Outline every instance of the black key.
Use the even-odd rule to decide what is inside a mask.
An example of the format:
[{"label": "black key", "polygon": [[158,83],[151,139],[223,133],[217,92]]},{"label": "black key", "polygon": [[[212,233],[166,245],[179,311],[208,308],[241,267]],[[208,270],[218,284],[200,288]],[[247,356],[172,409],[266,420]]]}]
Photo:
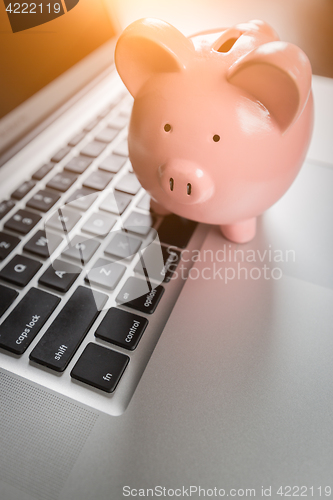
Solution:
[{"label": "black key", "polygon": [[74,147],[81,142],[84,138],[86,134],[84,132],[80,132],[73,137],[72,138],[68,143],[69,146]]},{"label": "black key", "polygon": [[0,220],[15,206],[15,202],[11,200],[5,200],[0,203]]},{"label": "black key", "polygon": [[97,236],[104,237],[109,234],[112,228],[117,221],[116,217],[104,214],[100,212],[92,214],[82,227],[82,231],[90,233]]},{"label": "black key", "polygon": [[197,226],[197,222],[192,221],[172,214],[164,218],[158,230],[159,237],[161,242],[167,244],[171,246],[175,246],[181,248],[185,248],[189,241]]},{"label": "black key", "polygon": [[120,169],[126,162],[127,158],[123,157],[123,156],[111,154],[104,159],[99,166],[99,169],[108,171],[113,173],[117,173]]},{"label": "black key", "polygon": [[107,143],[111,143],[116,136],[118,135],[119,131],[120,130],[113,129],[109,127],[105,127],[107,128],[101,130],[97,135],[95,138],[96,141]]},{"label": "black key", "polygon": [[23,354],[32,341],[41,329],[47,320],[60,302],[59,298],[48,293],[32,287],[6,319],[0,327],[0,346],[5,349],[19,355]]},{"label": "black key", "polygon": [[116,301],[129,307],[145,313],[152,314],[155,310],[164,292],[164,288],[160,285],[153,289],[148,284],[145,280],[138,279],[130,276],[116,298]]},{"label": "black key", "polygon": [[129,121],[129,117],[130,118],[132,112],[133,104],[131,101],[130,103],[128,103],[124,106],[122,108],[119,115],[127,117]]},{"label": "black key", "polygon": [[71,148],[67,146],[66,146],[62,148],[51,158],[51,161],[57,163],[61,161],[71,150]]},{"label": "black key", "polygon": [[148,193],[144,193],[146,194],[141,199],[137,205],[137,207],[143,210],[149,211],[150,209],[150,201],[151,199]]},{"label": "black key", "polygon": [[54,204],[59,200],[60,196],[50,191],[44,190],[39,190],[27,203],[27,207],[35,209],[44,212],[46,212],[51,209]]},{"label": "black key", "polygon": [[57,190],[61,192],[66,192],[72,185],[77,179],[77,176],[72,173],[68,172],[62,172],[57,174],[47,183],[47,187]]},{"label": "black key", "polygon": [[0,278],[4,280],[19,286],[22,287],[28,284],[28,283],[38,271],[42,265],[41,263],[21,255],[16,255],[0,272]]},{"label": "black key", "polygon": [[[4,314],[4,313],[10,306],[14,301],[18,294],[18,292],[17,291],[7,287],[0,285],[0,316]],[[0,327],[0,342],[1,340],[1,325]]]},{"label": "black key", "polygon": [[127,117],[119,115],[115,117],[111,117],[111,118],[107,120],[109,126],[113,128],[116,128],[120,130],[127,126],[129,121],[128,117]]},{"label": "black key", "polygon": [[101,119],[106,117],[109,113],[120,101],[120,97],[119,96],[115,96],[117,97],[114,97],[111,103],[98,114],[98,117]]},{"label": "black key", "polygon": [[91,121],[84,127],[84,131],[89,132],[95,128],[95,127],[99,122],[99,120],[95,118],[95,119]]},{"label": "black key", "polygon": [[41,216],[26,210],[18,210],[5,224],[5,228],[18,232],[22,234],[26,234],[30,232],[40,220]]},{"label": "black key", "polygon": [[112,100],[109,106],[110,106],[110,109],[113,109],[116,105],[120,103],[125,96],[128,96],[128,93],[126,89],[124,88],[122,88],[116,95],[112,97]]},{"label": "black key", "polygon": [[141,246],[142,242],[140,239],[133,236],[131,236],[124,232],[118,230],[112,238],[111,241],[105,249],[105,253],[113,257],[126,258],[133,257]]},{"label": "black key", "polygon": [[67,263],[56,259],[53,263],[40,278],[39,281],[40,284],[64,293],[68,291],[69,289],[78,277],[81,271],[81,268],[72,264]]},{"label": "black key", "polygon": [[128,143],[127,138],[125,138],[115,147],[114,152],[114,153],[123,156],[128,157],[129,153],[128,148]]},{"label": "black key", "polygon": [[36,185],[35,182],[31,181],[26,181],[18,188],[13,192],[11,196],[15,199],[17,200],[21,200],[26,194],[30,192],[32,188]]},{"label": "black key", "polygon": [[0,232],[0,260],[2,260],[6,258],[10,253],[17,245],[20,241],[20,239],[14,236],[6,234],[7,233]]},{"label": "black key", "polygon": [[79,346],[91,327],[107,300],[108,296],[99,292],[80,286],[73,294],[53,322],[31,353],[29,358],[35,362],[46,366],[58,372],[64,371]]},{"label": "black key", "polygon": [[110,107],[104,109],[98,114],[98,118],[101,119],[105,118],[109,113],[111,109],[111,105]]},{"label": "black key", "polygon": [[24,247],[24,250],[39,256],[43,258],[48,258],[60,244],[62,241],[62,237],[59,236],[48,231],[47,237],[45,231],[39,230],[29,241]]},{"label": "black key", "polygon": [[94,191],[84,187],[75,191],[69,198],[66,202],[66,204],[70,204],[71,207],[74,207],[82,211],[86,211],[90,207],[97,197],[99,195]]},{"label": "black key", "polygon": [[64,234],[69,233],[77,223],[80,220],[81,216],[73,211],[66,208],[60,208],[46,221],[45,226],[47,230],[51,229],[55,229],[60,231]]},{"label": "black key", "polygon": [[134,195],[140,190],[141,186],[135,174],[133,173],[127,173],[119,180],[115,187],[115,189],[116,189],[123,192]]},{"label": "black key", "polygon": [[87,239],[83,236],[78,235],[73,238],[68,247],[62,252],[62,256],[73,259],[84,265],[89,261],[100,245],[98,241],[91,239]]},{"label": "black key", "polygon": [[129,357],[118,352],[108,349],[96,344],[91,343],[88,344],[71,372],[71,377],[108,393],[112,393],[116,388],[129,362]]},{"label": "black key", "polygon": [[105,259],[98,259],[91,270],[90,270],[85,278],[85,281],[94,285],[100,286],[108,290],[114,290],[117,285],[122,277],[126,270],[126,267],[123,265],[115,262],[111,262]]},{"label": "black key", "polygon": [[115,191],[106,196],[99,209],[119,215],[121,215],[125,210],[133,198],[132,196],[121,192]]},{"label": "black key", "polygon": [[150,214],[144,214],[137,212],[133,211],[129,216],[124,223],[124,228],[130,231],[138,234],[144,236],[148,234],[154,222],[154,217]]},{"label": "black key", "polygon": [[77,156],[73,158],[72,158],[68,164],[64,167],[65,170],[70,171],[74,173],[80,174],[84,172],[89,166],[92,162],[92,160],[88,158],[81,156]]},{"label": "black key", "polygon": [[32,178],[36,180],[40,180],[44,178],[52,169],[54,167],[54,163],[49,162],[41,167],[33,174]]},{"label": "black key", "polygon": [[95,158],[97,157],[103,152],[107,145],[108,144],[96,141],[93,141],[89,143],[81,150],[81,154],[88,157]]},{"label": "black key", "polygon": [[92,172],[89,176],[84,182],[83,185],[88,188],[90,188],[96,190],[103,190],[109,183],[112,180],[113,176],[111,173],[106,172],[98,170],[99,171]]},{"label": "black key", "polygon": [[180,252],[170,248],[151,243],[144,251],[142,256],[144,267],[140,258],[134,270],[136,272],[142,275],[148,274],[149,278],[161,282],[169,282],[177,266],[180,259]]},{"label": "black key", "polygon": [[96,331],[95,336],[109,342],[129,350],[134,350],[137,346],[148,324],[148,320],[145,318],[117,308],[111,308],[107,313],[103,320]]}]

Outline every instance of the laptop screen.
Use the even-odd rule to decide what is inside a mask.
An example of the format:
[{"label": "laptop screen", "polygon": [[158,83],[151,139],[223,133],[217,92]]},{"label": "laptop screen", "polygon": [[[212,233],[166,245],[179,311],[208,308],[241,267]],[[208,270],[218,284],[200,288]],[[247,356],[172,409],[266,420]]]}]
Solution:
[{"label": "laptop screen", "polygon": [[[61,11],[57,17],[47,22],[31,28],[15,32],[13,24],[16,20],[14,13],[10,14],[10,8],[13,12],[14,3],[0,1],[0,66],[1,70],[0,81],[0,148],[5,145],[9,120],[15,117],[18,110],[24,109],[26,104],[35,101],[39,91],[47,86],[65,72],[114,37],[115,29],[111,22],[107,0],[88,0],[70,1],[56,3],[44,2],[28,3],[30,9],[47,9],[52,8]],[[30,122],[35,111],[41,113],[37,105],[30,107],[28,115]],[[75,90],[75,74],[69,83],[73,86],[73,94]],[[53,103],[59,106],[58,96],[54,96]],[[110,63],[112,56],[110,52],[110,57],[104,66]],[[77,86],[82,86],[82,82],[78,81]],[[21,124],[25,117],[20,117]],[[13,129],[18,128],[16,123]]]}]

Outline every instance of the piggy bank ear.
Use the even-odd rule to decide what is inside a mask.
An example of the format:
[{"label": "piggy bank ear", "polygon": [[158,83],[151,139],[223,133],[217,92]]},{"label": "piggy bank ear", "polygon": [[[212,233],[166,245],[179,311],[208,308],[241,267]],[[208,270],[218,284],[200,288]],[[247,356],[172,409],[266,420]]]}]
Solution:
[{"label": "piggy bank ear", "polygon": [[292,123],[296,120],[303,110],[308,99],[311,87],[311,65],[303,51],[294,45],[278,41],[274,41],[260,46],[249,53],[231,66],[227,75],[227,80],[234,85],[246,91],[255,99],[261,102],[267,109],[282,131],[285,132]]},{"label": "piggy bank ear", "polygon": [[118,40],[115,51],[115,62],[119,75],[134,98],[144,83],[154,74],[161,72],[173,72],[180,71],[186,67],[186,63],[194,49],[191,41],[175,28],[168,23],[158,20],[149,18],[136,21],[126,28]]}]

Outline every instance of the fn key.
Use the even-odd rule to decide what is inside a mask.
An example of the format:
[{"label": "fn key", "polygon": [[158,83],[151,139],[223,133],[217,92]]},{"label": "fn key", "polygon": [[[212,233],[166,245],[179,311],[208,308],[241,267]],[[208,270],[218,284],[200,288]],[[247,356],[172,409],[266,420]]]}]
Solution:
[{"label": "fn key", "polygon": [[125,355],[96,344],[89,343],[85,349],[71,372],[71,377],[106,392],[110,393],[114,391],[129,361],[129,357]]}]

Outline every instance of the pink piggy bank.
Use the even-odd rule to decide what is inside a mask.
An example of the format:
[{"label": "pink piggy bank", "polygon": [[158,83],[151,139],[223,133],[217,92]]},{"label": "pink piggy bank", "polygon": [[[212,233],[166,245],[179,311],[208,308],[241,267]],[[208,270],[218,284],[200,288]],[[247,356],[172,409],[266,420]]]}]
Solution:
[{"label": "pink piggy bank", "polygon": [[291,185],[301,167],[310,141],[313,124],[313,102],[311,90],[311,66],[305,54],[294,45],[280,41],[274,30],[264,22],[255,20],[226,29],[203,32],[188,39],[170,24],[154,19],[145,19],[134,22],[122,34],[116,47],[115,58],[117,70],[134,99],[128,138],[129,156],[138,179],[151,196],[151,208],[158,213],[172,212],[189,219],[219,225],[224,237],[241,244],[252,239],[256,231],[256,218],[279,199]]}]

